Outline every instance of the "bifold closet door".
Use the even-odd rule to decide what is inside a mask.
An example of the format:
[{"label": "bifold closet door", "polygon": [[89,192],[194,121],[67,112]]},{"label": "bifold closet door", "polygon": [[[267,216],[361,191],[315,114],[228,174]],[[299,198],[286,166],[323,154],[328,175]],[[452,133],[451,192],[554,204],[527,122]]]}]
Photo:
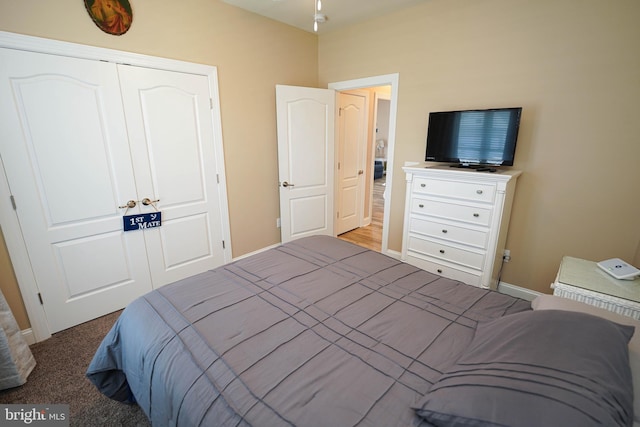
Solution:
[{"label": "bifold closet door", "polygon": [[144,231],[150,269],[154,288],[214,268],[224,263],[220,192],[217,180],[214,135],[208,77],[199,75],[122,65],[118,67],[136,181],[139,197],[157,201],[153,205],[143,206],[143,212],[152,212],[157,209],[162,212],[162,226]]},{"label": "bifold closet door", "polygon": [[[224,264],[222,216],[208,76],[191,74],[0,48],[0,154],[16,204],[16,212],[51,332],[55,332],[122,308],[135,298],[155,288]],[[149,213],[161,210],[162,226],[145,230],[123,231],[123,215]],[[131,200],[133,207],[125,207]]]},{"label": "bifold closet door", "polygon": [[[0,48],[0,153],[11,191],[15,199],[16,211],[34,274],[52,333],[121,308],[133,299],[152,289],[144,237],[141,233],[122,233],[122,219],[125,209],[118,208],[131,200],[139,200],[132,165],[116,64]],[[127,213],[139,213],[138,205]]]}]

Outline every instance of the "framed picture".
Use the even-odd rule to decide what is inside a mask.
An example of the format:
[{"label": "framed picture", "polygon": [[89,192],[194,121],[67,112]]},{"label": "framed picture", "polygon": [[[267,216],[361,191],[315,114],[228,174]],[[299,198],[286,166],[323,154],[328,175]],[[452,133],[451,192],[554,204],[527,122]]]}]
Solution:
[{"label": "framed picture", "polygon": [[116,35],[121,35],[127,32],[131,25],[133,17],[131,6],[128,0],[84,0],[85,6],[87,11],[96,25],[103,31],[109,34]]}]

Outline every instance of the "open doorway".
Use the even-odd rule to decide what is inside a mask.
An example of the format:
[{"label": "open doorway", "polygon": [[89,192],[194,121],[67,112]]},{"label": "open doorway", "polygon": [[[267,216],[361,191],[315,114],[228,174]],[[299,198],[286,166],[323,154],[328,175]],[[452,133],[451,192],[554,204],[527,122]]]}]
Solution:
[{"label": "open doorway", "polygon": [[[358,225],[339,235],[340,238],[376,251],[381,251],[384,219],[384,191],[386,187],[386,180],[388,159],[387,155],[389,135],[390,89],[389,85],[364,89],[369,93],[368,98],[366,128],[366,143],[362,145],[357,157],[362,159],[363,167],[362,196],[359,201],[362,206],[358,210],[360,216]],[[345,143],[342,137],[344,133],[339,131],[341,137],[336,141],[338,146]],[[336,122],[341,126],[343,121]],[[342,147],[337,147],[340,153]],[[340,92],[339,96],[347,92]]]},{"label": "open doorway", "polygon": [[388,253],[388,221],[390,213],[390,191],[393,172],[393,153],[395,133],[398,75],[394,74],[329,84],[329,88],[338,92],[358,90],[364,90],[370,92],[369,101],[370,118],[367,133],[367,143],[363,154],[364,162],[364,170],[363,179],[365,183],[361,226],[352,231],[341,235],[343,239],[384,253]]}]

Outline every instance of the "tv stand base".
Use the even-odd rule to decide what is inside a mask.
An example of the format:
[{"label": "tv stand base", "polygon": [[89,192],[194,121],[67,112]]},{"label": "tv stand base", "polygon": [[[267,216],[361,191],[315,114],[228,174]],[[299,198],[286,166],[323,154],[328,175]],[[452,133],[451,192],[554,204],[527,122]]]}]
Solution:
[{"label": "tv stand base", "polygon": [[450,167],[455,168],[473,169],[479,172],[496,172],[497,170],[496,168],[490,167],[484,165],[464,164],[457,164],[453,165],[450,165]]}]

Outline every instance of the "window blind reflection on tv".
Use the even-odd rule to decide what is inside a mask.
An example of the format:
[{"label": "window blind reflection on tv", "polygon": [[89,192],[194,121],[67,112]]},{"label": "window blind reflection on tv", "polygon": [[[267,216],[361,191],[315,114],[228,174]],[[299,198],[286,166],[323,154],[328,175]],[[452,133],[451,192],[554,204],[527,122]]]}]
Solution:
[{"label": "window blind reflection on tv", "polygon": [[425,161],[450,162],[470,165],[475,164],[502,165],[509,166],[513,165],[521,112],[522,108],[504,108],[498,109],[438,112],[430,112],[427,138],[427,143]]}]

